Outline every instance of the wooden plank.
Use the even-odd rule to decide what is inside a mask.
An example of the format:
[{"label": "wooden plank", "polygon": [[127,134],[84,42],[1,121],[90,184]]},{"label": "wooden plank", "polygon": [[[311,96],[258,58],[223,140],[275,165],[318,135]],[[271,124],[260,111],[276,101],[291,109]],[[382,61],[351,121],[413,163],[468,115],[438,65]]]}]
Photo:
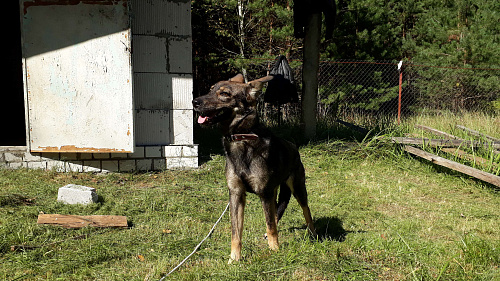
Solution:
[{"label": "wooden plank", "polygon": [[474,141],[461,140],[441,139],[416,138],[400,137],[392,137],[391,140],[396,143],[402,144],[423,145],[437,146],[446,147],[457,147],[467,145],[465,146],[482,147],[489,148],[490,146],[496,149],[500,149],[500,142],[495,142],[488,144],[483,143]]},{"label": "wooden plank", "polygon": [[476,178],[499,187],[500,187],[500,177],[477,169],[443,158],[411,146],[407,145],[404,148],[404,150],[412,154],[420,157],[429,161],[433,163],[465,174]]},{"label": "wooden plank", "polygon": [[37,224],[45,224],[61,226],[67,228],[80,228],[89,226],[96,227],[109,227],[124,228],[128,227],[127,218],[123,216],[97,215],[87,216],[65,215],[55,214],[39,214]]},{"label": "wooden plank", "polygon": [[364,128],[353,124],[348,122],[343,121],[343,120],[338,119],[335,121],[343,125],[361,133],[366,134],[370,131]]},{"label": "wooden plank", "polygon": [[432,133],[439,136],[442,136],[449,139],[461,139],[455,136],[442,131],[440,131],[436,129],[426,126],[416,124],[415,127]]},{"label": "wooden plank", "polygon": [[491,164],[495,167],[497,166],[496,163],[492,163],[488,160],[484,158],[474,155],[472,155],[462,150],[453,148],[442,148],[441,150],[445,152],[453,155],[462,159],[465,159],[484,166],[488,166]]},{"label": "wooden plank", "polygon": [[456,127],[465,131],[474,136],[477,136],[482,137],[491,141],[496,142],[500,142],[500,139],[495,138],[479,132],[468,128],[464,126],[460,125],[456,125]]}]

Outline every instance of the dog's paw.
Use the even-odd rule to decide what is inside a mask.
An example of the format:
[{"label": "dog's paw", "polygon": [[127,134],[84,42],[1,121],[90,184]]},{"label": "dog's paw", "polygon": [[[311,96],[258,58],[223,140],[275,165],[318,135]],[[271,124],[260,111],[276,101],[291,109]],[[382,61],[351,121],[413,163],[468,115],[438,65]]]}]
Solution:
[{"label": "dog's paw", "polygon": [[231,253],[230,257],[228,261],[228,264],[233,264],[238,262],[241,258],[241,254],[239,253]]},{"label": "dog's paw", "polygon": [[279,244],[277,242],[271,243],[273,242],[269,242],[268,245],[270,250],[274,251],[278,251],[279,249]]}]

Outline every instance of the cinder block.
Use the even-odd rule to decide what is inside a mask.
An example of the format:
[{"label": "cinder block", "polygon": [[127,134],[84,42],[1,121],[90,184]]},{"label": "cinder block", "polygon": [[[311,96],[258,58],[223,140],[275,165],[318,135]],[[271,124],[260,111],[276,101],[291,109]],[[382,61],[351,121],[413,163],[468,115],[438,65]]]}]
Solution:
[{"label": "cinder block", "polygon": [[152,171],[153,167],[152,165],[153,165],[152,159],[140,159],[135,161],[137,161],[137,170],[140,171]]},{"label": "cinder block", "polygon": [[172,38],[168,41],[169,67],[169,73],[192,73],[192,42],[190,38]]},{"label": "cinder block", "polygon": [[114,159],[124,159],[128,158],[128,154],[126,153],[111,153],[111,157],[109,158]]},{"label": "cinder block", "polygon": [[79,153],[79,159],[82,160],[91,160],[92,158],[92,153]]},{"label": "cinder block", "polygon": [[170,1],[160,0],[150,1],[132,1],[132,9],[134,12],[134,21],[132,21],[133,34],[140,34],[155,35],[159,34],[178,35],[182,35],[186,36],[191,34],[191,16],[190,14],[191,10],[190,1],[182,0]]},{"label": "cinder block", "polygon": [[[59,172],[65,172],[65,162],[56,160],[47,160],[47,170],[53,170]],[[44,158],[47,159],[49,158]]]},{"label": "cinder block", "polygon": [[166,159],[153,159],[153,169],[154,171],[158,171],[165,170],[166,168]]},{"label": "cinder block", "polygon": [[198,166],[198,158],[167,158],[167,164],[166,168],[175,170],[178,169],[188,169],[197,168]]},{"label": "cinder block", "polygon": [[119,171],[122,172],[131,172],[136,170],[136,165],[135,160],[119,160]]},{"label": "cinder block", "polygon": [[141,146],[138,147],[136,146],[133,153],[129,153],[128,156],[130,158],[144,158],[145,152],[145,147]]},{"label": "cinder block", "polygon": [[105,173],[114,172],[118,172],[119,170],[118,165],[118,161],[116,160],[107,161],[103,160],[102,163],[102,172]]},{"label": "cinder block", "polygon": [[[39,153],[33,153],[33,154],[29,152],[25,152],[24,154],[23,161],[28,162],[36,162],[41,161],[41,158]],[[31,168],[30,166],[29,168]]]},{"label": "cinder block", "polygon": [[41,159],[44,160],[48,161],[53,160],[59,160],[60,156],[59,153],[41,153]]},{"label": "cinder block", "polygon": [[173,120],[173,129],[172,127],[173,135],[173,144],[180,145],[193,144],[193,110],[172,110]]},{"label": "cinder block", "polygon": [[170,138],[170,129],[171,125],[170,118],[170,110],[137,110],[136,115],[136,144],[140,146],[161,145],[167,144],[171,143]]},{"label": "cinder block", "polygon": [[184,157],[197,157],[198,155],[198,146],[196,145],[185,145],[187,146],[183,146],[182,155]]},{"label": "cinder block", "polygon": [[94,153],[93,155],[94,159],[110,159],[110,153]]},{"label": "cinder block", "polygon": [[152,146],[148,147],[145,147],[145,157],[150,158],[157,158],[162,157],[162,147],[160,146]]},{"label": "cinder block", "polygon": [[83,164],[83,172],[97,172],[97,173],[101,172],[101,162],[97,160],[92,160],[94,161],[84,161]]},{"label": "cinder block", "polygon": [[23,160],[23,153],[9,152],[5,152],[4,155],[4,161],[11,163],[16,162],[22,162]]},{"label": "cinder block", "polygon": [[[133,63],[135,72],[153,72],[166,73],[167,67],[166,39],[153,36],[134,35],[132,40],[133,48]],[[189,54],[189,58],[191,58],[191,54]]]},{"label": "cinder block", "polygon": [[18,169],[27,167],[27,166],[25,162],[11,162],[9,163],[8,164],[8,169]]},{"label": "cinder block", "polygon": [[[165,73],[134,73],[134,104],[136,109],[142,109],[151,110],[172,108],[172,85],[174,77]],[[192,95],[192,86],[191,88],[191,97]]]},{"label": "cinder block", "polygon": [[66,162],[66,166],[65,168],[67,172],[83,172],[83,165],[82,167],[83,162],[81,161],[74,161],[70,162]]},{"label": "cinder block", "polygon": [[180,76],[176,76],[172,77],[172,89],[173,109],[192,109],[193,91],[193,81],[191,76],[185,75]]},{"label": "cinder block", "polygon": [[168,146],[164,146],[163,151],[164,149],[164,157],[168,158],[177,157],[181,157],[182,155],[182,146],[174,145],[170,145]]},{"label": "cinder block", "polygon": [[41,169],[46,170],[47,168],[47,162],[26,162],[29,169]]},{"label": "cinder block", "polygon": [[78,160],[78,154],[76,153],[61,153],[60,156],[60,160]]},{"label": "cinder block", "polygon": [[68,204],[82,204],[86,205],[98,201],[98,196],[94,188],[79,185],[71,184],[66,185],[66,186],[59,188],[57,201],[62,202]]}]

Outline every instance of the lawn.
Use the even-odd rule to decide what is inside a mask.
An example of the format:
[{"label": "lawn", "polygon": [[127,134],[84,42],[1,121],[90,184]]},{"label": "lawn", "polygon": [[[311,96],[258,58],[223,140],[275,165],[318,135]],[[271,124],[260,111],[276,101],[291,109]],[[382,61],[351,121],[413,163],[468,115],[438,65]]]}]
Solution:
[{"label": "lawn", "polygon": [[[197,253],[164,280],[480,280],[500,280],[500,191],[493,186],[405,154],[398,147],[371,140],[342,142],[333,138],[301,146],[300,150],[306,171],[310,205],[319,238],[309,239],[298,203],[292,200],[279,226],[280,248],[277,252],[270,251],[264,238],[265,226],[261,203],[255,195],[248,194],[241,262],[227,264],[230,250],[230,221],[227,213]],[[0,170],[0,280],[158,280],[183,260],[207,234],[226,206],[228,197],[223,171],[224,159],[217,153],[212,153],[199,169],[184,171],[166,171],[155,173],[117,174],[63,173],[35,170]],[[127,215],[129,225],[127,229],[69,229],[36,224],[39,212],[48,214],[99,215]],[[87,206],[71,206],[56,202],[58,188],[70,183],[95,187],[100,198],[98,203]]]}]

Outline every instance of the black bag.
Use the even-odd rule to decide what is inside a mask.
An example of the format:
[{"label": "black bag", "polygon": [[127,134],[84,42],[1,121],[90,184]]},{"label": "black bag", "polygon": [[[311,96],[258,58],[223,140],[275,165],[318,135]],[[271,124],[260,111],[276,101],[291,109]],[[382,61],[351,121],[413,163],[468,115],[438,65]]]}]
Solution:
[{"label": "black bag", "polygon": [[278,104],[285,104],[291,102],[298,102],[298,95],[294,80],[292,69],[291,69],[285,56],[281,55],[276,58],[276,61],[269,74],[274,77],[273,79],[268,82],[267,88],[264,95],[264,102]]}]

